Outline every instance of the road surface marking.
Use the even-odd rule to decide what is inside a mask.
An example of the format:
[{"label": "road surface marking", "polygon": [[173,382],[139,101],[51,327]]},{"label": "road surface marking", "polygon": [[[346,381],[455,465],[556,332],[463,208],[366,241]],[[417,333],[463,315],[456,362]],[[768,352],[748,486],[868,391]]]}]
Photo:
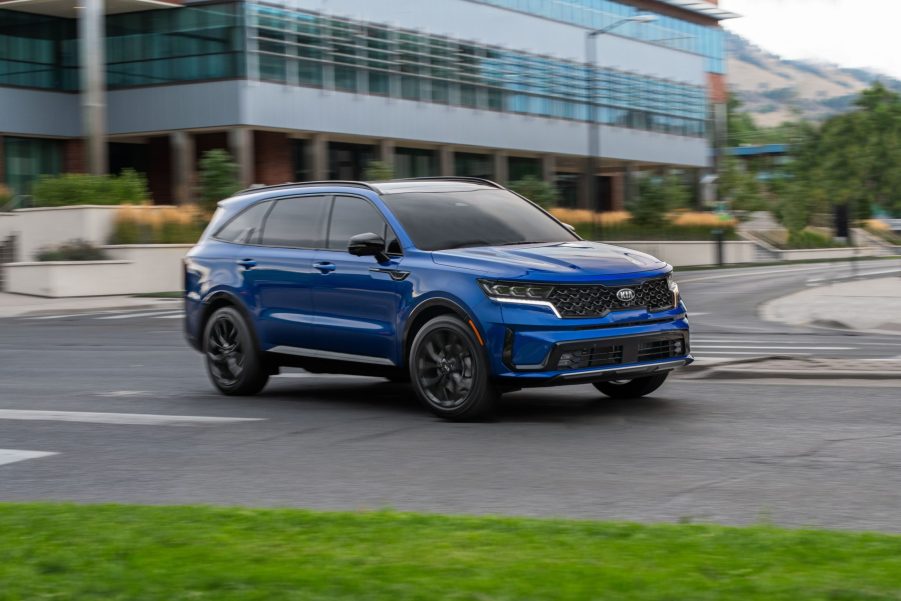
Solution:
[{"label": "road surface marking", "polygon": [[[707,351],[705,350],[698,353],[701,357],[709,355],[752,355],[765,357],[774,353],[758,352],[728,351]],[[789,355],[810,356],[811,353],[788,351],[790,352],[779,352],[778,355]]]},{"label": "road surface marking", "polygon": [[165,315],[154,317],[152,318],[157,319],[180,319],[184,318],[185,314],[182,312],[179,313],[171,315]]},{"label": "road surface marking", "polygon": [[0,465],[8,464],[30,459],[35,459],[55,455],[58,453],[52,452],[32,451],[7,449],[0,449]]},{"label": "road surface marking", "polygon": [[831,264],[818,267],[813,267],[794,269],[784,269],[764,271],[747,271],[743,273],[723,274],[685,279],[677,276],[678,284],[721,279],[755,276],[761,275],[784,274],[820,270],[833,267]]},{"label": "road surface marking", "polygon": [[55,421],[106,424],[133,425],[190,425],[221,424],[252,421],[262,421],[262,418],[217,417],[119,413],[76,412],[64,411],[20,410],[0,409],[0,419],[38,421]]},{"label": "road surface marking", "polygon": [[[147,317],[160,317],[168,315],[176,315],[170,309],[165,311],[158,311],[138,313],[130,313],[100,317],[94,318],[98,320],[114,320]],[[178,316],[182,315],[179,311]]]},{"label": "road surface marking", "polygon": [[860,350],[855,347],[838,347],[816,346],[768,346],[756,347],[745,345],[723,345],[711,346],[702,344],[700,345],[692,343],[692,349],[734,349],[757,350],[834,350]]}]

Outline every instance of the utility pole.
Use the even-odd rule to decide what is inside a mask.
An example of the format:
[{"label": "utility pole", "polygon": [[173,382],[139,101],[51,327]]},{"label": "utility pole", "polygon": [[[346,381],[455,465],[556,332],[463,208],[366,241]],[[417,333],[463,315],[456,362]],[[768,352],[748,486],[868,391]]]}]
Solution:
[{"label": "utility pole", "polygon": [[104,0],[80,0],[81,4],[78,18],[79,50],[81,73],[81,102],[88,172],[95,175],[105,175],[108,171],[108,160],[106,126],[105,29],[105,13]]}]

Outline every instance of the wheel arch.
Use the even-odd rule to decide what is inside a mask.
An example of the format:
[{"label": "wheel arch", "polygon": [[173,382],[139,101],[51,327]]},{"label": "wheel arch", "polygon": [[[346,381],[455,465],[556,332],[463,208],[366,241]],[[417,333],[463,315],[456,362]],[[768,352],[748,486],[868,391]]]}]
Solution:
[{"label": "wheel arch", "polygon": [[200,348],[203,350],[204,341],[203,336],[210,317],[218,310],[225,307],[230,307],[236,309],[242,316],[247,324],[252,338],[257,351],[261,350],[260,342],[253,316],[244,303],[236,295],[223,291],[214,293],[204,300],[199,329],[200,335]]},{"label": "wheel arch", "polygon": [[[470,322],[474,324],[478,323],[469,311],[461,304],[453,300],[443,297],[433,297],[422,302],[413,309],[406,321],[404,330],[402,364],[405,368],[409,360],[409,355],[414,338],[421,328],[432,319],[444,315],[454,315],[466,323]],[[480,338],[483,334],[477,333]],[[478,325],[475,326],[478,331]]]}]

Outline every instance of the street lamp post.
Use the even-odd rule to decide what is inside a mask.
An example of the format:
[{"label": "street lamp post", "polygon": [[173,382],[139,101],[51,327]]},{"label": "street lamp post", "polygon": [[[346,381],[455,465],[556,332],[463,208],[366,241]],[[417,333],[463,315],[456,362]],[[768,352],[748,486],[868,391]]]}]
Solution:
[{"label": "street lamp post", "polygon": [[[585,168],[585,179],[586,193],[590,203],[596,203],[599,195],[596,189],[596,174],[600,151],[600,129],[597,98],[597,38],[628,22],[649,23],[657,19],[656,15],[650,14],[640,14],[621,19],[603,28],[586,32],[586,98],[588,105],[588,155]],[[595,216],[592,223],[593,237],[598,240],[600,234],[600,227],[596,216],[599,211],[593,211]]]}]

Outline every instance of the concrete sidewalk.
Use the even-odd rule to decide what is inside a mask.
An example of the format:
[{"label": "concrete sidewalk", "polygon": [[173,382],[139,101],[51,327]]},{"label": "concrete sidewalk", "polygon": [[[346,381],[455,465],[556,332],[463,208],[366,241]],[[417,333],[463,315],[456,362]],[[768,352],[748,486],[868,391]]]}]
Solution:
[{"label": "concrete sidewalk", "polygon": [[112,310],[151,309],[171,309],[176,310],[182,307],[182,299],[166,299],[144,298],[129,296],[113,296],[62,298],[47,298],[5,293],[0,293],[0,318],[69,313],[81,313]]},{"label": "concrete sidewalk", "polygon": [[877,279],[856,280],[814,287],[761,305],[760,313],[761,319],[795,325],[820,326],[883,334],[901,334],[901,277],[885,277]]}]

